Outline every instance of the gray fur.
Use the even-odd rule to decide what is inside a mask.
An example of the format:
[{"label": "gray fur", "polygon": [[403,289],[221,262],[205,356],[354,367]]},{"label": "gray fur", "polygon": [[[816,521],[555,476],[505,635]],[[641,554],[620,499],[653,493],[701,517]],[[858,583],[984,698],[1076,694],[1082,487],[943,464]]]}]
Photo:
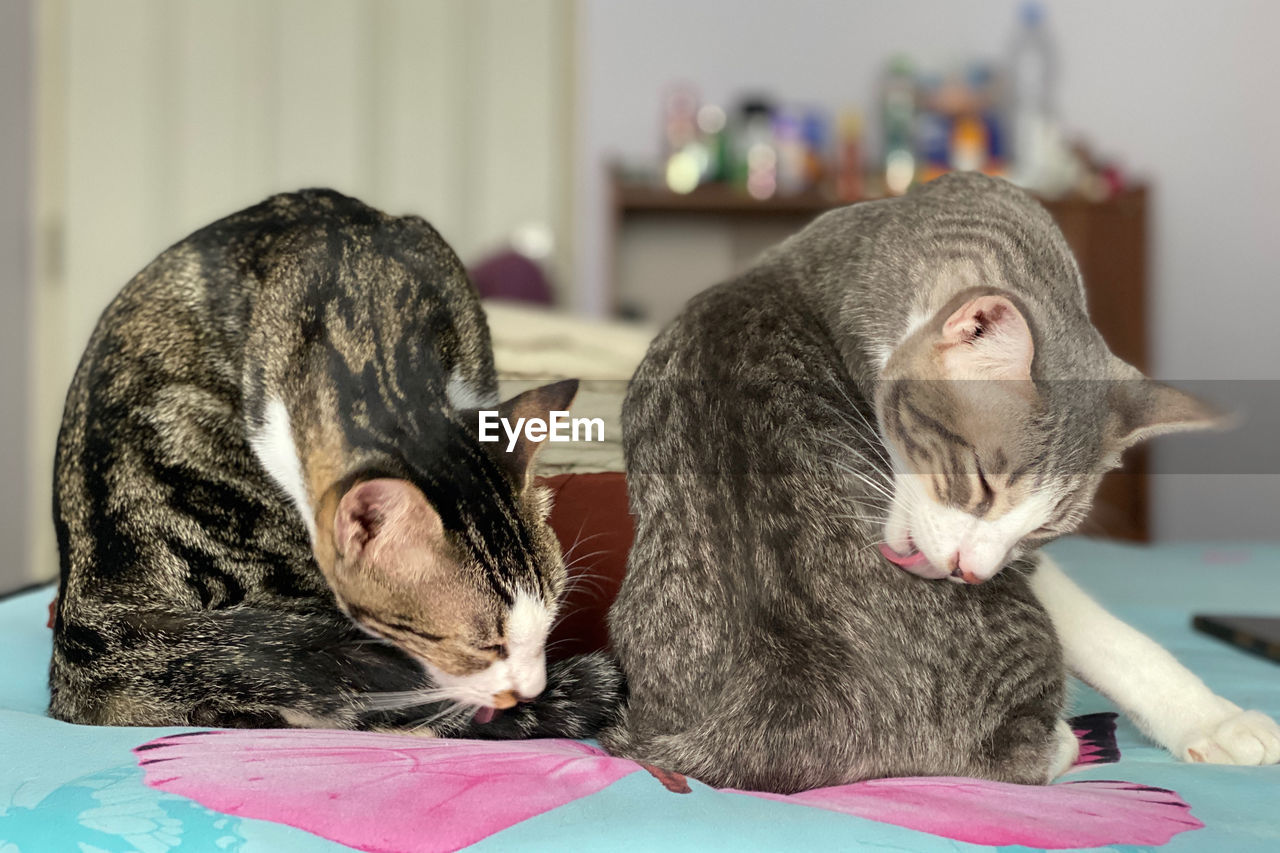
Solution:
[{"label": "gray fur", "polygon": [[[1110,379],[1133,378],[1109,353],[1087,317],[1079,270],[1050,216],[1024,193],[1001,181],[958,173],[925,186],[900,199],[856,205],[826,214],[736,279],[704,292],[656,339],[630,386],[622,415],[630,493],[637,531],[627,576],[610,616],[611,639],[628,681],[630,699],[621,723],[601,736],[609,750],[719,785],[785,792],[885,776],[966,775],[1013,782],[1044,783],[1055,756],[1054,729],[1064,702],[1063,657],[1048,617],[1029,589],[1035,545],[1073,526],[1089,502],[1125,417]],[[930,322],[953,298],[971,288],[998,288],[1020,301],[1035,334],[1037,405],[1020,449],[1039,485],[1062,492],[1062,527],[1010,554],[1010,566],[979,587],[921,580],[889,564],[876,551],[892,486],[881,370],[916,322]]]}]

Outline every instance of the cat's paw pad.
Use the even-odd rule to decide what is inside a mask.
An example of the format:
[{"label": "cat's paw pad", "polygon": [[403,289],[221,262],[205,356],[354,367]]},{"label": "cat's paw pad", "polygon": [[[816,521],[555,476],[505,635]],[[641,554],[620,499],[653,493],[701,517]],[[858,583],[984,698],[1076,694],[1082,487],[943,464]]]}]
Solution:
[{"label": "cat's paw pad", "polygon": [[1180,759],[1190,762],[1237,765],[1266,765],[1280,763],[1280,725],[1261,712],[1251,710],[1237,712],[1191,737],[1178,752]]}]

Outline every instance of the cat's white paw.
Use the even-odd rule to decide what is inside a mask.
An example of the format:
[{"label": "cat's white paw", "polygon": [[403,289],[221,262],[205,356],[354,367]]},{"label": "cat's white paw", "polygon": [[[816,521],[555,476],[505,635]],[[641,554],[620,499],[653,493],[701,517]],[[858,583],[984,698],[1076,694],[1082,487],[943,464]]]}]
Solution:
[{"label": "cat's white paw", "polygon": [[1047,781],[1051,782],[1073,767],[1079,758],[1080,750],[1079,740],[1069,724],[1063,720],[1058,720],[1055,729],[1055,756],[1052,761]]},{"label": "cat's white paw", "polygon": [[1236,712],[1193,734],[1174,753],[1183,761],[1203,763],[1239,765],[1266,765],[1280,763],[1280,725],[1263,713],[1251,710]]}]

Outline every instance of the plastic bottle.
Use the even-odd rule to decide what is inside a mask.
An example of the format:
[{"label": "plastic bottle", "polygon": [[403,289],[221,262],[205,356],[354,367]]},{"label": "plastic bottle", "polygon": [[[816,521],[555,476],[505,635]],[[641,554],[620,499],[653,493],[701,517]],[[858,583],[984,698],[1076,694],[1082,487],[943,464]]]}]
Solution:
[{"label": "plastic bottle", "polygon": [[776,188],[779,195],[793,195],[803,190],[806,183],[806,146],[804,141],[802,119],[792,111],[780,110],[774,115],[773,128],[774,147],[776,154]]},{"label": "plastic bottle", "polygon": [[830,146],[827,115],[822,111],[811,107],[805,112],[802,131],[805,149],[805,179],[806,189],[813,189],[821,185],[827,174],[828,150]]},{"label": "plastic bottle", "polygon": [[750,98],[743,101],[739,109],[739,118],[737,138],[737,183],[753,197],[761,200],[771,198],[777,192],[777,153],[774,143],[773,118],[775,110],[771,102],[763,98]]},{"label": "plastic bottle", "polygon": [[1057,74],[1057,53],[1047,26],[1043,5],[1033,0],[1029,0],[1020,7],[1019,22],[1009,53],[1009,82],[1008,121],[1015,179],[1034,184],[1037,174],[1042,173],[1047,141],[1052,137],[1056,119],[1055,89]]},{"label": "plastic bottle", "polygon": [[863,131],[861,114],[852,109],[842,112],[839,121],[839,132],[836,169],[836,197],[843,202],[857,202],[864,196],[862,137]]},{"label": "plastic bottle", "polygon": [[915,75],[909,60],[899,55],[891,61],[882,82],[881,93],[881,114],[883,135],[884,180],[888,192],[894,195],[905,193],[915,179],[916,165],[913,147],[916,109]]}]

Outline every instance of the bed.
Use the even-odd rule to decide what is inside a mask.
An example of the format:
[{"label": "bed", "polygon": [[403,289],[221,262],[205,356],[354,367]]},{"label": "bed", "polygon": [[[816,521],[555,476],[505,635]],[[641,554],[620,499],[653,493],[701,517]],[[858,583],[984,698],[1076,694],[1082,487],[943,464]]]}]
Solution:
[{"label": "bed", "polygon": [[[998,848],[1276,851],[1280,846],[1280,767],[1244,768],[1180,764],[1145,740],[1121,717],[1111,733],[1108,701],[1078,685],[1072,702],[1086,762],[1046,789],[954,779],[885,780],[785,797],[722,790],[607,756],[590,742],[534,741],[513,744],[419,739],[399,735],[296,730],[216,732],[182,729],[91,728],[64,724],[44,716],[50,633],[45,624],[52,591],[46,586],[0,602],[0,852],[209,850],[276,851],[507,849],[537,850],[878,849],[934,851]],[[1280,611],[1280,546],[1174,545],[1139,548],[1074,538],[1051,547],[1071,575],[1119,614],[1170,648],[1217,691],[1242,705],[1280,716],[1280,667],[1190,629],[1191,611]]]},{"label": "bed", "polygon": [[[711,788],[691,779],[608,756],[591,742],[549,740],[509,743],[429,740],[400,735],[312,730],[228,731],[80,727],[48,719],[46,673],[52,639],[45,622],[53,587],[40,587],[0,602],[0,853],[199,850],[274,851],[566,850],[845,849],[921,850],[1056,849],[1280,851],[1280,769],[1182,765],[1141,737],[1102,697],[1077,684],[1071,701],[1083,762],[1053,786],[1021,787],[961,779],[878,780],[785,797]],[[1171,649],[1216,691],[1238,703],[1280,717],[1280,667],[1190,630],[1191,611],[1280,613],[1280,546],[1233,544],[1136,547],[1072,538],[1050,548],[1070,574],[1120,615]],[[625,378],[642,353],[652,331],[611,325],[585,329],[550,316],[496,305],[489,314],[505,394],[561,374],[585,377],[574,414],[606,418],[606,442],[574,453],[551,446],[540,460],[558,499],[552,520],[567,552],[590,540],[588,558],[575,557],[575,570],[616,580],[630,536],[620,466],[617,415]],[[603,643],[602,612],[613,586],[587,587],[595,600],[561,625],[562,653],[587,650]]]}]

